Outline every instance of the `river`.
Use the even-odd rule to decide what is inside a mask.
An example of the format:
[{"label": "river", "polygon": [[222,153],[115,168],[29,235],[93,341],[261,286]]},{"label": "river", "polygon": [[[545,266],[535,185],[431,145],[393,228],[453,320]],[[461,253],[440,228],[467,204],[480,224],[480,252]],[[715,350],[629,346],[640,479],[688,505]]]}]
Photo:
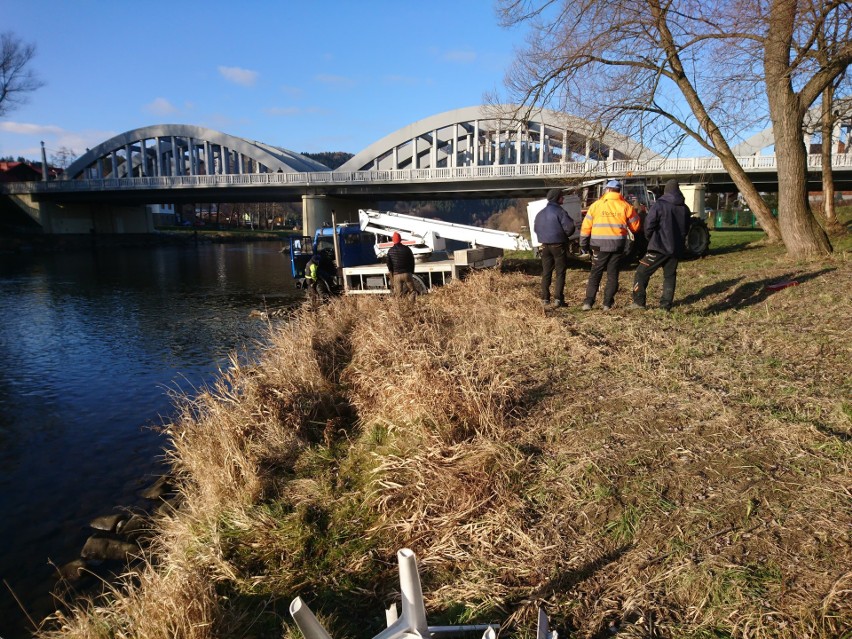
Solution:
[{"label": "river", "polygon": [[138,494],[162,468],[161,457],[166,441],[154,427],[168,421],[172,409],[171,390],[190,392],[213,379],[234,350],[249,358],[264,338],[265,323],[249,316],[252,309],[277,308],[300,298],[290,275],[288,258],[277,241],[29,255],[0,255],[0,578],[0,638],[9,639],[29,636],[31,626],[15,597],[37,622],[56,607],[49,593],[54,581],[55,568],[77,557],[91,530],[87,524],[95,517],[139,502]]}]

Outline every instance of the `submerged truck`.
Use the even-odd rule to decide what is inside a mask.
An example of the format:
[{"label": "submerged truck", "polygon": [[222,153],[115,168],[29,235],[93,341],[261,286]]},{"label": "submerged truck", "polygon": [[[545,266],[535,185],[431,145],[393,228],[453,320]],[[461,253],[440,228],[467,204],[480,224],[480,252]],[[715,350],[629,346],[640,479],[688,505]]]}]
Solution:
[{"label": "submerged truck", "polygon": [[[495,266],[506,250],[531,250],[532,246],[526,238],[519,234],[386,211],[360,209],[358,224],[344,223],[318,229],[313,237],[291,237],[290,242],[291,269],[298,288],[307,288],[305,266],[314,254],[319,256],[319,275],[318,290],[320,295],[353,294],[386,294],[392,289],[384,258],[391,245],[390,239],[396,231],[415,254],[415,286],[422,294],[455,279],[462,279],[470,270]],[[467,248],[452,250],[448,248],[447,240],[467,244]]]},{"label": "submerged truck", "polygon": [[[590,205],[602,195],[605,183],[612,178],[601,178],[582,183],[577,187],[566,187],[566,192],[573,189],[574,193],[565,193],[563,207],[575,223],[577,229],[569,243],[569,253],[582,257],[579,245],[579,234],[582,221]],[[622,195],[637,211],[643,224],[634,238],[628,258],[638,260],[644,253],[647,247],[647,240],[643,233],[645,216],[656,200],[656,195],[648,187],[645,178],[628,178],[617,178],[622,184]],[[685,244],[686,258],[702,257],[709,251],[710,233],[705,221],[699,217],[701,211],[693,211],[692,217]],[[534,228],[535,216],[547,205],[547,200],[536,200],[528,204],[527,210],[530,230]],[[540,245],[533,230],[531,232],[533,245],[536,249]]]}]

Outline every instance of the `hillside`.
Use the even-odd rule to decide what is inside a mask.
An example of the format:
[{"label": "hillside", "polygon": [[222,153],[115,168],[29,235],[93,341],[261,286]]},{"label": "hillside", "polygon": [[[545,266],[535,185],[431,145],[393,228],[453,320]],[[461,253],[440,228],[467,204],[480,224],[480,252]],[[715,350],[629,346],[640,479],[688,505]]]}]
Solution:
[{"label": "hillside", "polygon": [[[415,306],[375,297],[338,299],[317,311],[297,310],[291,321],[271,327],[270,347],[255,367],[234,366],[216,387],[182,403],[182,416],[172,428],[174,466],[185,506],[160,522],[161,536],[154,554],[106,604],[57,617],[56,637],[300,637],[286,612],[291,599],[300,594],[336,639],[373,637],[384,625],[384,607],[396,597],[396,550],[406,546],[417,553],[431,623],[502,622],[505,636],[534,637],[536,608],[543,604],[561,637],[845,637],[852,624],[852,349],[850,345],[852,270],[849,239],[842,240],[833,259],[793,264],[778,249],[746,243],[758,234],[715,234],[710,257],[681,264],[674,312],[627,311],[632,270],[626,271],[612,313],[578,311],[589,265],[578,261],[568,271],[565,309],[543,313],[538,302],[537,260],[507,258],[501,271],[482,272],[417,301]],[[660,274],[652,278],[649,301],[659,296]],[[790,280],[798,285],[772,291],[767,284]]]}]

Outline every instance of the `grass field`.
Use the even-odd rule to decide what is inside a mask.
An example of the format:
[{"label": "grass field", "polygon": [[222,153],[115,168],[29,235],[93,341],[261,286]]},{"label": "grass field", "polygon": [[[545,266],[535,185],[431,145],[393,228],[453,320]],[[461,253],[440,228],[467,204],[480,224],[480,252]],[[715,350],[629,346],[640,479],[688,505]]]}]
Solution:
[{"label": "grass field", "polygon": [[[159,522],[160,536],[150,558],[104,601],[57,617],[45,637],[299,637],[286,611],[291,599],[302,595],[335,639],[372,637],[384,627],[384,606],[397,599],[396,550],[408,546],[418,558],[430,623],[498,622],[505,636],[534,637],[536,609],[543,605],[560,637],[847,638],[852,622],[852,347],[852,253],[849,238],[838,239],[831,259],[791,262],[780,248],[760,245],[760,232],[713,232],[710,256],[681,263],[674,311],[627,311],[632,270],[624,271],[613,312],[579,311],[589,264],[572,261],[566,288],[567,308],[542,312],[538,299],[537,261],[521,256],[408,304],[380,298],[343,298],[270,327],[271,343],[258,365],[232,368],[216,387],[182,402],[182,415],[171,428],[174,468],[186,505]],[[659,296],[659,273],[649,289],[649,302]],[[796,282],[778,291],[766,285]]]}]

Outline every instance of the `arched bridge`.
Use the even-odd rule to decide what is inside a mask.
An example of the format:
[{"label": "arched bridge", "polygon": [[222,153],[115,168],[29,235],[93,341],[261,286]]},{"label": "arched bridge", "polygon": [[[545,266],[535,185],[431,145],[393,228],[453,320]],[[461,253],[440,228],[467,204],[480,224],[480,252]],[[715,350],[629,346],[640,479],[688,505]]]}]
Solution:
[{"label": "arched bridge", "polygon": [[[327,221],[332,207],[348,216],[361,205],[379,200],[538,196],[547,188],[596,177],[631,174],[663,180],[673,177],[723,190],[733,190],[727,173],[715,156],[665,159],[631,139],[567,114],[538,109],[519,118],[510,107],[474,106],[441,113],[410,124],[370,145],[336,170],[287,149],[193,125],[165,124],[135,129],[112,138],[87,151],[66,170],[65,179],[47,182],[8,184],[2,188],[7,193],[29,194],[34,202],[138,205],[148,203],[294,201],[303,200],[306,222]],[[764,190],[773,191],[777,182],[775,155],[759,155],[750,146],[739,161]],[[833,159],[839,188],[850,188],[852,153],[836,153]],[[809,157],[815,188],[819,189],[820,155]]]},{"label": "arched bridge", "polygon": [[[369,171],[386,171],[563,163],[579,160],[603,161],[652,159],[656,155],[634,140],[609,131],[601,131],[586,120],[542,109],[521,120],[502,108],[469,107],[435,115],[407,126],[372,144],[334,172],[339,175]],[[64,180],[113,180],[123,178],[172,178],[202,176],[241,176],[280,173],[328,172],[329,168],[309,158],[286,149],[197,126],[164,124],[135,129],[116,136],[87,151],[66,170]],[[163,184],[182,184],[180,180],[163,180]]]},{"label": "arched bridge", "polygon": [[69,166],[65,172],[65,180],[192,176],[205,175],[239,175],[266,172],[299,172],[329,170],[326,166],[309,158],[282,148],[233,136],[203,127],[178,124],[162,124],[135,129],[116,136],[89,150]]}]

